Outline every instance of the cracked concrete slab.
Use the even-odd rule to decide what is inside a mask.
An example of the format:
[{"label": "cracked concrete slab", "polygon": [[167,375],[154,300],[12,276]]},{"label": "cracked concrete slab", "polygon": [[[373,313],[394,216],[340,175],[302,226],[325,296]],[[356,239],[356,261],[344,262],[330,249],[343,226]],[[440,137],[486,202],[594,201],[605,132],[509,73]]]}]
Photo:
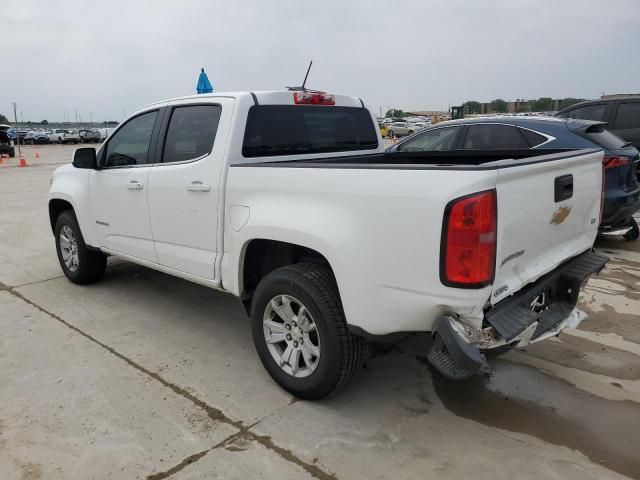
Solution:
[{"label": "cracked concrete slab", "polygon": [[314,477],[302,468],[250,438],[240,436],[209,452],[198,461],[189,465],[171,477],[177,480],[208,480],[216,478],[228,480],[264,479],[297,480],[313,479]]},{"label": "cracked concrete slab", "polygon": [[131,368],[124,362],[7,291],[1,291],[0,299],[0,406],[0,478],[20,478],[27,470],[47,479],[88,478],[87,471],[94,478],[141,478],[198,450],[209,447],[236,433],[237,429],[225,423],[214,421],[203,411],[151,378]]},{"label": "cracked concrete slab", "polygon": [[92,335],[170,381],[176,382],[199,398],[222,409],[233,419],[249,425],[289,403],[293,397],[275,386],[264,370],[254,350],[248,320],[239,302],[235,297],[131,264],[126,264],[108,270],[106,277],[100,284],[87,287],[72,285],[64,278],[17,288],[18,292],[37,303],[46,305],[49,310],[84,331]]},{"label": "cracked concrete slab", "polygon": [[[626,478],[594,463],[582,453],[566,446],[552,444],[530,435],[508,430],[509,425],[501,425],[501,429],[463,418],[444,406],[438,392],[433,388],[431,375],[421,362],[412,357],[420,348],[404,343],[401,353],[393,352],[386,356],[369,361],[367,369],[350,389],[348,394],[320,402],[299,402],[267,418],[254,427],[255,431],[273,436],[286,448],[290,448],[306,460],[316,459],[316,463],[334,472],[337,478],[387,479],[392,471],[395,480],[421,478],[460,478],[493,479],[531,478],[593,480]],[[471,389],[466,399],[462,391],[457,392],[464,401],[472,403],[481,392]],[[313,428],[297,428],[313,418]],[[523,408],[520,413],[533,415],[537,413]],[[479,406],[486,403],[478,397]]]}]

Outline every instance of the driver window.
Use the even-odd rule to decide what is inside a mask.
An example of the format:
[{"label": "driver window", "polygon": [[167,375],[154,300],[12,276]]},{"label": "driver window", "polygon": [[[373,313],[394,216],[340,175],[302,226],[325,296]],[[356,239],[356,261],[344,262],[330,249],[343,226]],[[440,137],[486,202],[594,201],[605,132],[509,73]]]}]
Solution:
[{"label": "driver window", "polygon": [[404,152],[439,151],[447,151],[453,148],[455,139],[460,127],[458,126],[436,128],[429,130],[402,144],[398,147],[397,151]]},{"label": "driver window", "polygon": [[108,142],[106,150],[104,167],[126,166],[146,164],[151,137],[158,112],[152,111],[136,117],[130,120],[113,135]]}]

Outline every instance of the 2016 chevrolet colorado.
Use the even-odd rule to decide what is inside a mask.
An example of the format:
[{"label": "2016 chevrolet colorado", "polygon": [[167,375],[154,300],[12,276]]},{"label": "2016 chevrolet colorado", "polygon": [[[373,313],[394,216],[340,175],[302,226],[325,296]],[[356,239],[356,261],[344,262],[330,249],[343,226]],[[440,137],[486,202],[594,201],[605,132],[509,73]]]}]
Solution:
[{"label": "2016 chevrolet colorado", "polygon": [[239,296],[250,316],[256,350],[267,371],[284,388],[301,398],[314,399],[329,395],[348,382],[362,366],[367,337],[400,332],[432,331],[435,338],[428,357],[433,365],[449,378],[463,378],[476,372],[484,356],[548,338],[585,317],[576,307],[578,292],[588,276],[602,268],[607,260],[591,251],[598,229],[602,192],[602,151],[490,153],[386,153],[374,118],[359,98],[300,89],[270,92],[219,93],[181,98],[145,106],[121,124],[99,149],[76,149],[73,164],[62,166],[53,175],[49,198],[49,213],[61,268],[71,281],[83,284],[101,279],[109,254]]}]

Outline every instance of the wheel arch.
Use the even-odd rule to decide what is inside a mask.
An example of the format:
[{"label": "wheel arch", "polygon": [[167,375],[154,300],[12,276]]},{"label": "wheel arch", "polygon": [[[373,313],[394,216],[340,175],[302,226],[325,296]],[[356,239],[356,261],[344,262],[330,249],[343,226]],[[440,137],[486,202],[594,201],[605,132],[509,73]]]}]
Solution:
[{"label": "wheel arch", "polygon": [[244,243],[240,257],[238,275],[240,298],[247,314],[251,314],[251,302],[255,289],[261,280],[267,275],[278,268],[299,263],[313,263],[326,267],[335,278],[335,273],[326,255],[314,248],[301,244],[266,238],[252,238]]},{"label": "wheel arch", "polygon": [[56,223],[58,218],[61,213],[67,210],[72,210],[75,215],[75,210],[72,204],[68,201],[64,199],[58,198],[54,198],[50,200],[48,206],[50,223],[52,231],[54,233]]}]

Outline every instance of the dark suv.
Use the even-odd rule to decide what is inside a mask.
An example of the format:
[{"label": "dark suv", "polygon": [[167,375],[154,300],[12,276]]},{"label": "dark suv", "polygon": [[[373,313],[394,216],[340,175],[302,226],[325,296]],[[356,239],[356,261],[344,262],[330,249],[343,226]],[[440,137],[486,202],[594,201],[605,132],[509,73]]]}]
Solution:
[{"label": "dark suv", "polygon": [[607,123],[607,129],[631,144],[640,150],[640,95],[633,96],[622,96],[605,99],[583,102],[566,108],[559,112],[556,116],[564,118],[574,118],[601,121]]},{"label": "dark suv", "polygon": [[389,152],[439,152],[448,157],[463,155],[467,150],[483,151],[490,155],[498,149],[518,159],[519,150],[537,149],[552,153],[564,150],[591,148],[600,148],[604,150],[603,166],[605,175],[605,190],[601,228],[602,233],[624,232],[626,240],[636,240],[640,234],[640,230],[633,216],[640,208],[640,175],[638,168],[640,158],[637,148],[605,129],[606,123],[579,119],[562,119],[551,117],[523,117],[505,116],[500,117],[470,118],[439,123],[420,131],[388,149]]},{"label": "dark suv", "polygon": [[0,154],[4,155],[5,154],[9,154],[10,157],[15,157],[15,148],[13,143],[13,139],[11,137],[8,132],[12,128],[8,125],[0,125]]}]

